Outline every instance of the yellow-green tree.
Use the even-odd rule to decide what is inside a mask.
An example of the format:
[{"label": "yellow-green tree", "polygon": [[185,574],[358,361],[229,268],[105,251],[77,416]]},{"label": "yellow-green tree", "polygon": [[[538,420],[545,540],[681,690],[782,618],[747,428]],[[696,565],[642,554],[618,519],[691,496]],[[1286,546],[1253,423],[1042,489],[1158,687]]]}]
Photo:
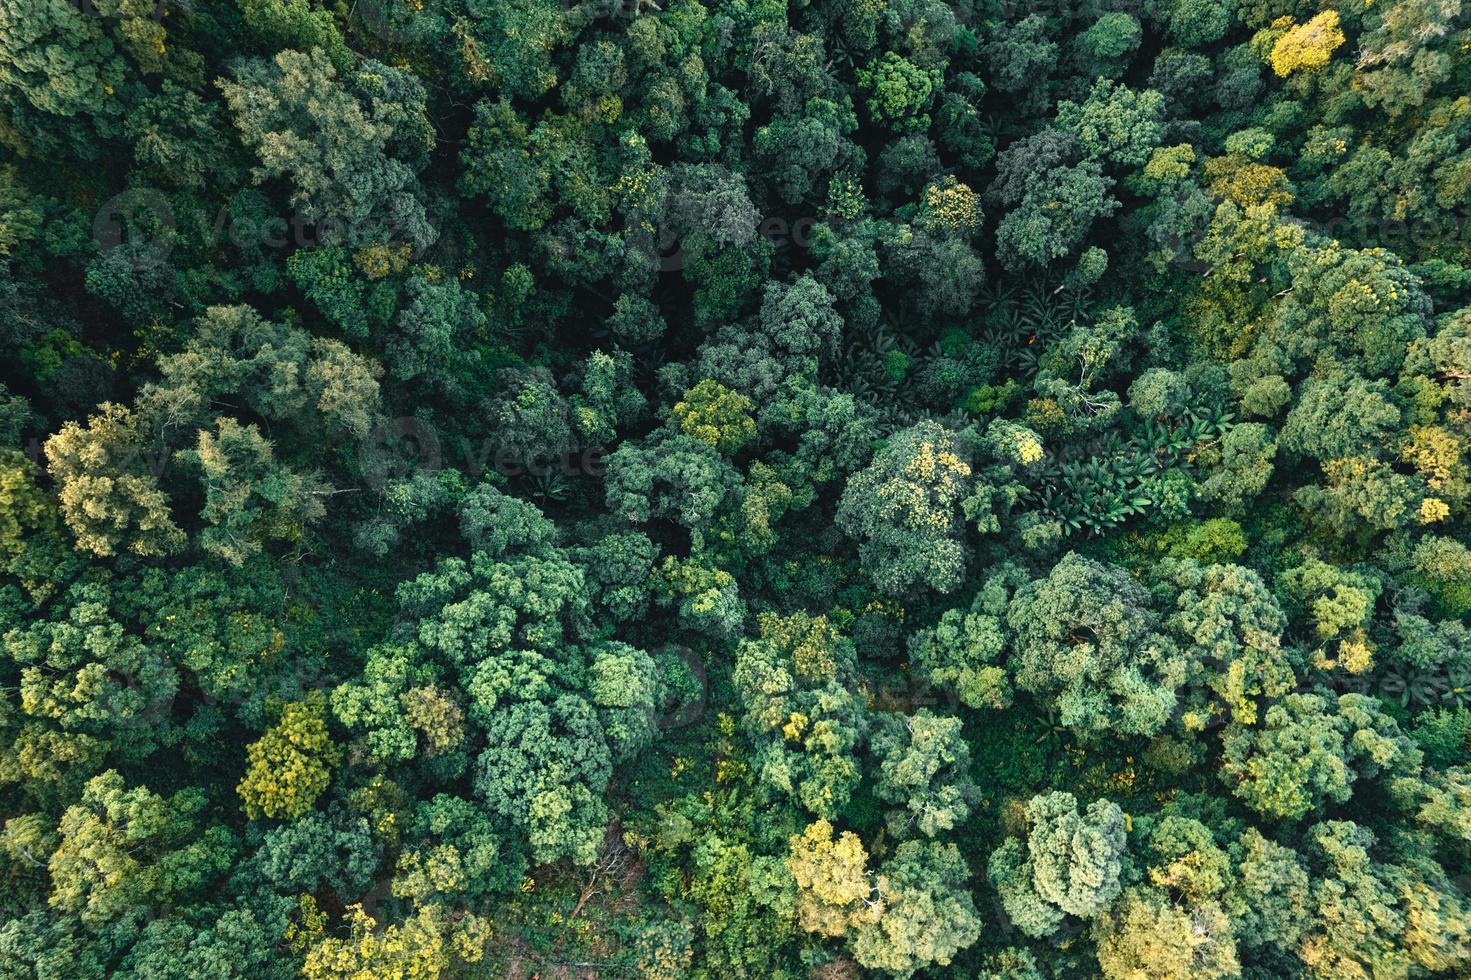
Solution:
[{"label": "yellow-green tree", "polygon": [[36,468],[20,452],[0,452],[0,559],[8,559],[19,553],[24,538],[31,530],[48,528],[54,523],[54,511],[45,495],[35,483]]},{"label": "yellow-green tree", "polygon": [[57,483],[61,513],[81,549],[100,556],[111,556],[122,550],[140,556],[158,556],[178,550],[184,544],[185,536],[173,521],[167,497],[145,465],[150,447],[150,434],[145,423],[125,406],[105,402],[84,428],[75,422],[68,422],[44,444],[49,473]]},{"label": "yellow-green tree", "polygon": [[1344,43],[1345,37],[1340,27],[1340,19],[1337,11],[1326,9],[1303,24],[1293,25],[1290,18],[1282,18],[1272,24],[1273,28],[1287,28],[1273,45],[1269,57],[1270,64],[1277,76],[1286,77],[1298,71],[1315,71],[1327,65],[1334,51]]},{"label": "yellow-green tree", "polygon": [[308,950],[300,973],[304,980],[390,980],[427,980],[449,974],[453,964],[480,962],[489,938],[489,924],[473,914],[463,915],[451,926],[446,923],[444,913],[434,906],[422,907],[400,926],[391,924],[379,931],[376,921],[365,913],[360,905],[353,905],[346,911],[350,934],[346,938],[324,937]]},{"label": "yellow-green tree", "polygon": [[330,783],[330,769],[338,760],[340,752],[332,743],[326,724],[326,699],[317,691],[304,700],[285,705],[279,719],[262,738],[249,746],[247,770],[237,790],[244,802],[245,811],[250,818],[294,818],[306,812]]},{"label": "yellow-green tree", "polygon": [[802,834],[792,836],[787,864],[797,884],[796,910],[798,923],[803,929],[832,937],[843,936],[850,927],[876,921],[882,909],[873,877],[866,867],[868,856],[858,836],[848,830],[834,837],[833,828],[828,821],[820,819],[808,825]]},{"label": "yellow-green tree", "polygon": [[755,405],[751,399],[711,379],[704,379],[690,389],[674,407],[674,414],[683,432],[694,438],[714,446],[723,454],[734,454],[755,436],[756,427],[752,415]]}]

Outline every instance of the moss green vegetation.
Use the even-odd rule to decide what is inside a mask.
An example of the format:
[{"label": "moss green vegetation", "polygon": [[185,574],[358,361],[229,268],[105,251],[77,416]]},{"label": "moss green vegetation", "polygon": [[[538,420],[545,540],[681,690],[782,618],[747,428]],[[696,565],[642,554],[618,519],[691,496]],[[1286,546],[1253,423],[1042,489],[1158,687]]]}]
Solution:
[{"label": "moss green vegetation", "polygon": [[150,0],[0,0],[0,980],[590,977],[644,980],[1425,980],[1471,974],[1471,15],[1452,0]]}]

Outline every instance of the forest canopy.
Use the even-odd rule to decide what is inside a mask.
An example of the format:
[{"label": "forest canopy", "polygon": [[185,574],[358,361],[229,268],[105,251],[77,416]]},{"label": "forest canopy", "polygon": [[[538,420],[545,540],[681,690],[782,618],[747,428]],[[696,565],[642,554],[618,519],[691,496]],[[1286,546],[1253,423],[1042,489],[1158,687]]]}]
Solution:
[{"label": "forest canopy", "polygon": [[1413,980],[1471,974],[1471,7],[1445,0],[0,0],[0,979],[517,977],[1019,980]]}]

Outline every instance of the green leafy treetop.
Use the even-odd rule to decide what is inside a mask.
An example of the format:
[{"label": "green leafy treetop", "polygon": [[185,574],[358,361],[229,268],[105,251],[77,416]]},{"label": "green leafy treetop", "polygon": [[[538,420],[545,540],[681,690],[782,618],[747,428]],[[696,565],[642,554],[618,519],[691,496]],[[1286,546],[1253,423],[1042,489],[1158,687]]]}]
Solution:
[{"label": "green leafy treetop", "polygon": [[221,825],[210,825],[201,833],[197,816],[206,803],[198,790],[186,790],[166,799],[141,785],[128,790],[118,772],[110,770],[88,781],[78,802],[65,810],[57,830],[59,842],[48,864],[54,886],[48,903],[58,911],[78,913],[85,924],[99,925],[171,898],[198,894],[232,861],[237,841]]},{"label": "green leafy treetop", "polygon": [[1148,591],[1122,569],[1069,553],[1043,578],[1020,588],[1008,608],[1008,621],[1015,634],[1017,687],[1050,700],[1063,723],[1084,735],[1099,735],[1110,731],[1149,735],[1160,731],[1171,718],[1177,703],[1177,690],[1184,679],[1185,661],[1173,640],[1163,631]]},{"label": "green leafy treetop", "polygon": [[952,433],[933,422],[921,422],[895,436],[877,453],[868,467],[850,479],[837,509],[837,525],[859,540],[859,551],[865,571],[883,592],[899,593],[920,584],[944,593],[953,590],[962,579],[966,558],[958,509],[972,467],[959,455],[959,446]]},{"label": "green leafy treetop", "polygon": [[1121,864],[1125,847],[1125,816],[1117,805],[1105,800],[1097,800],[1080,813],[1076,799],[1067,792],[1054,792],[1033,797],[1024,808],[1028,831],[1025,841],[1009,837],[990,857],[987,874],[999,892],[1008,915],[1021,931],[1035,937],[1050,935],[1060,927],[1067,915],[1090,919],[1102,912],[1119,894]]},{"label": "green leafy treetop", "polygon": [[885,909],[877,922],[860,926],[852,941],[854,955],[860,965],[906,977],[932,964],[947,966],[960,950],[970,946],[979,938],[982,922],[970,895],[963,886],[971,873],[955,844],[929,841],[906,841],[897,847],[893,856],[878,869],[878,892]]}]

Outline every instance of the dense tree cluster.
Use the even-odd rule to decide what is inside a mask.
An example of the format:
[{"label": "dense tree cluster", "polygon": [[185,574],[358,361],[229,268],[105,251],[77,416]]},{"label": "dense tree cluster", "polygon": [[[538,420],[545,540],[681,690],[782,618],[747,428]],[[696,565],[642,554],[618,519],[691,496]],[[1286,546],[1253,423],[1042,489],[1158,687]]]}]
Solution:
[{"label": "dense tree cluster", "polygon": [[0,978],[475,977],[1398,980],[1471,975],[1471,21],[1460,2],[856,0],[0,0]]}]

